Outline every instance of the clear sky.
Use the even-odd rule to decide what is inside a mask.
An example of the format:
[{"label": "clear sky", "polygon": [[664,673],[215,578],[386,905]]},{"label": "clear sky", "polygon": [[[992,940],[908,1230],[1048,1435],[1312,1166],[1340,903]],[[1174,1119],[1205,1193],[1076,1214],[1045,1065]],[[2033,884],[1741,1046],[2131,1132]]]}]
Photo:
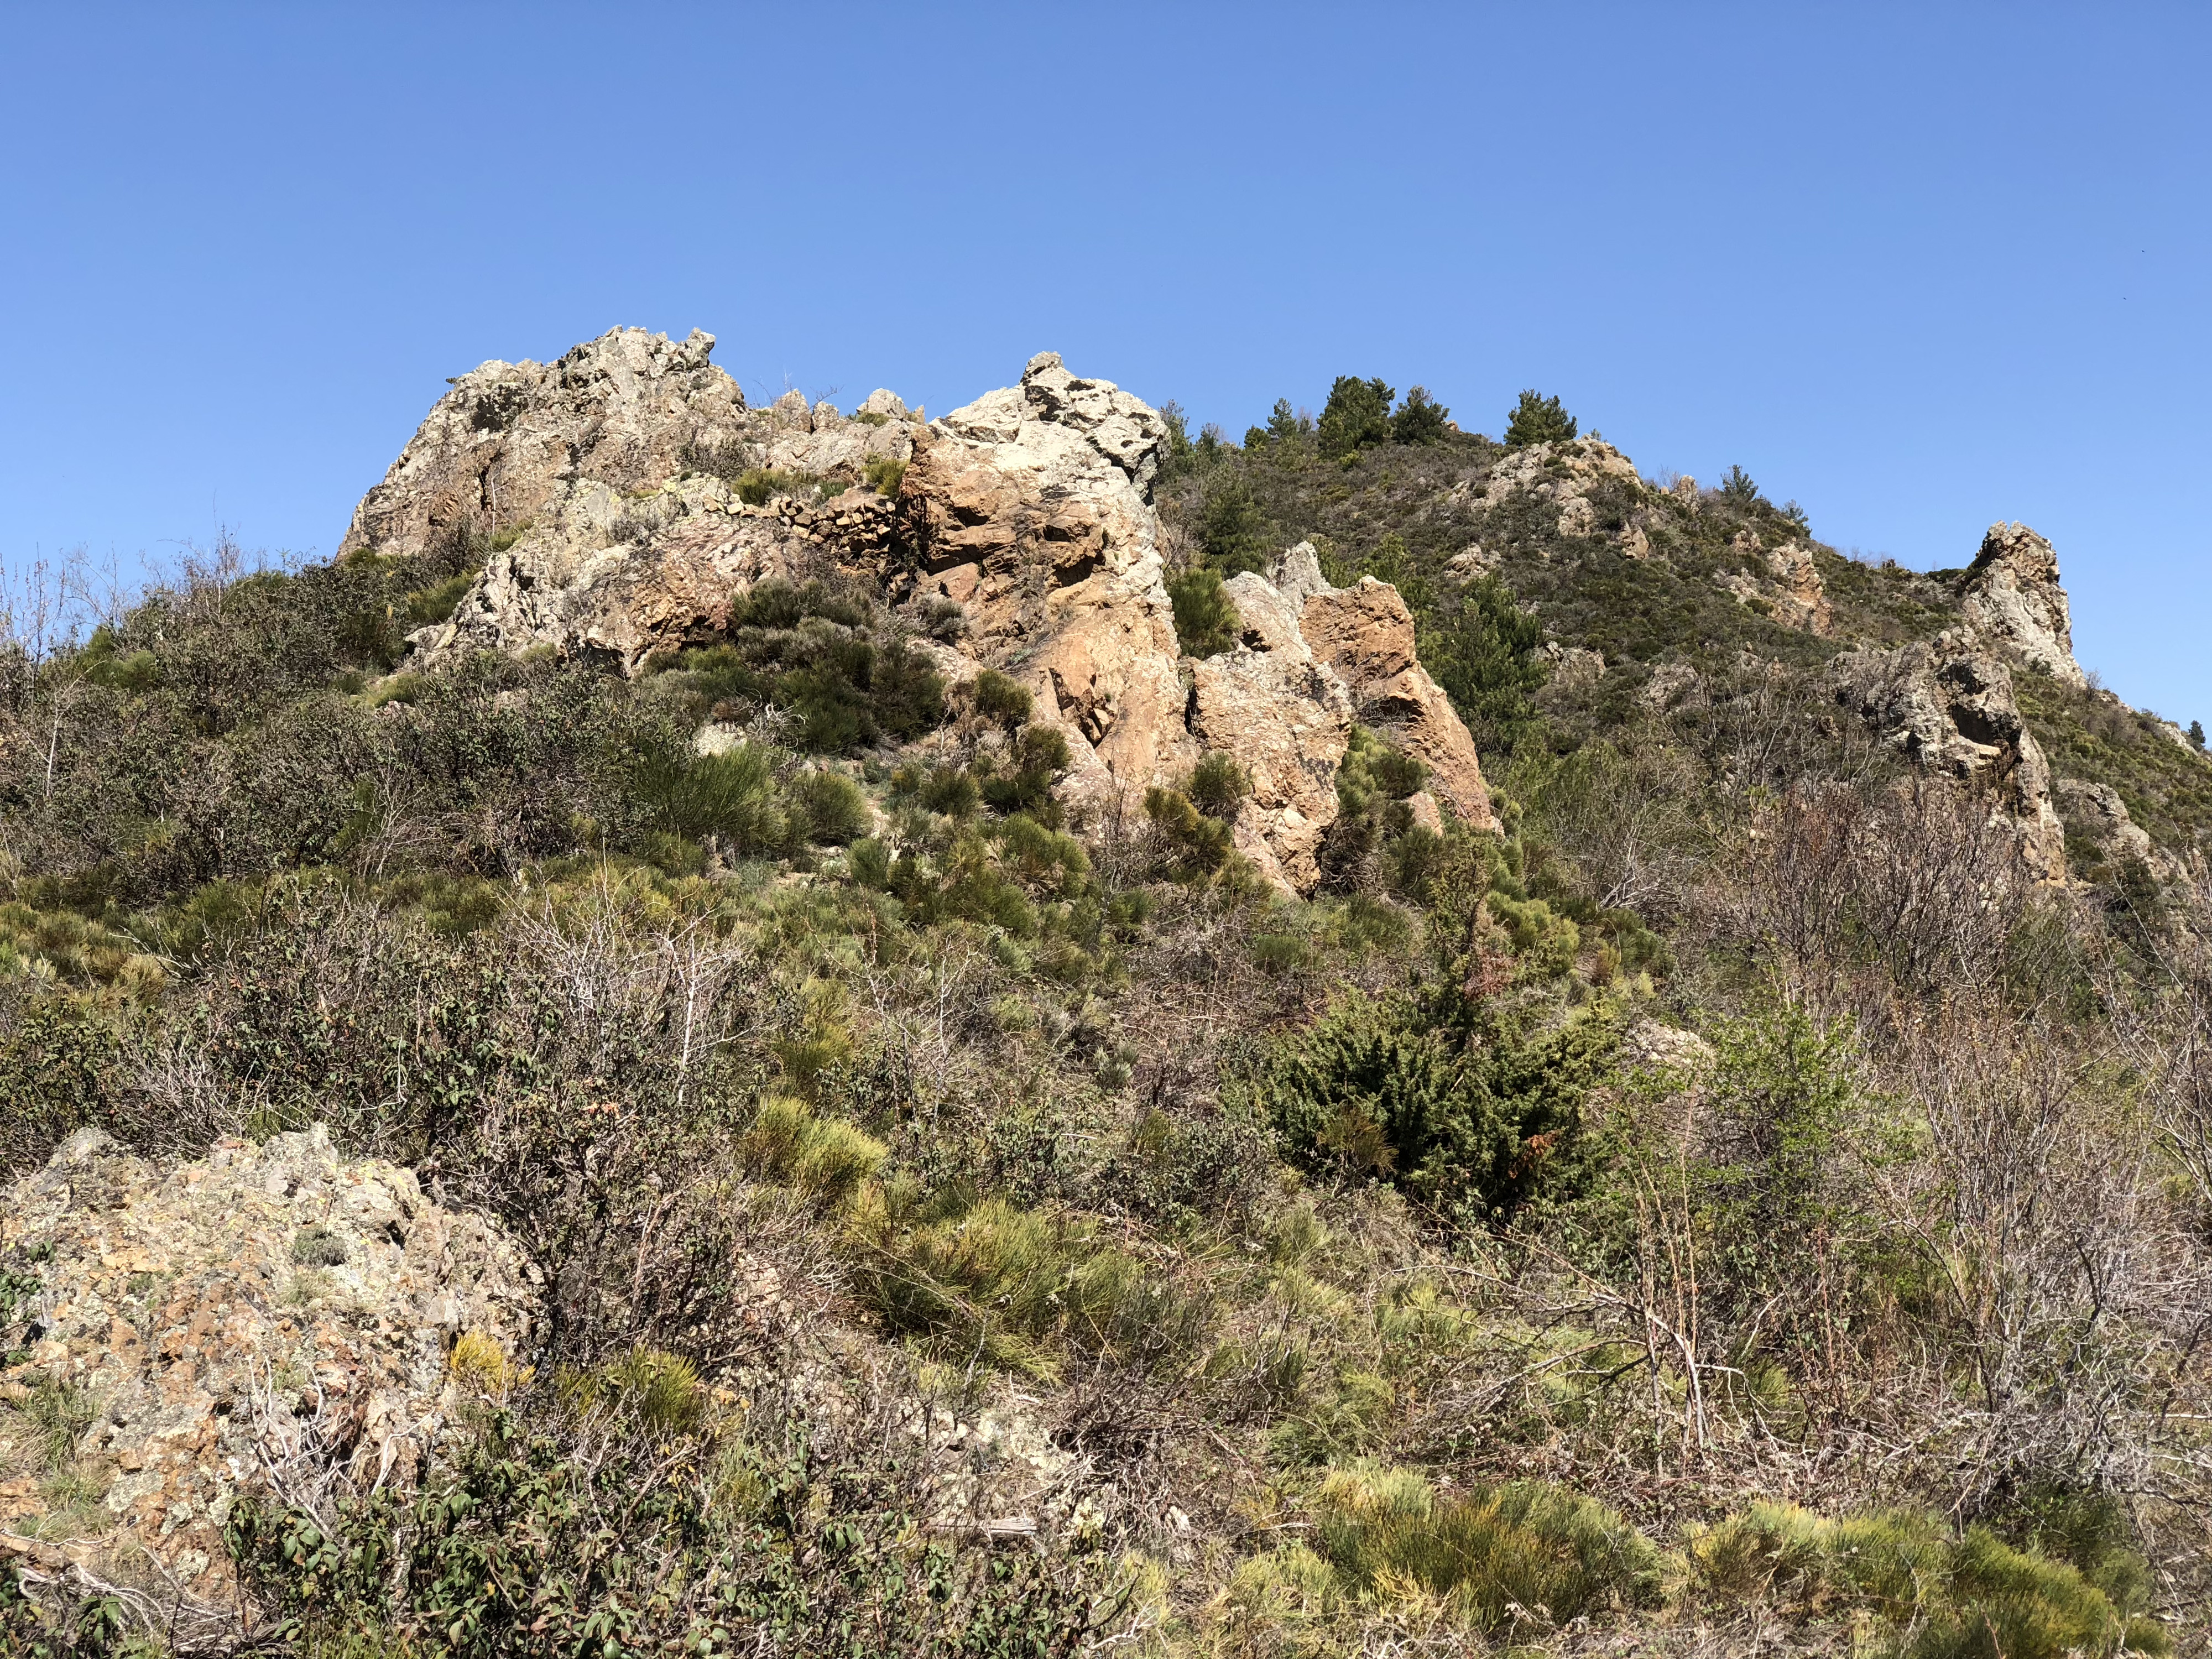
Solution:
[{"label": "clear sky", "polygon": [[1240,434],[1280,396],[1317,406],[1338,373],[1426,384],[1468,428],[1496,432],[1520,387],[1553,392],[1650,472],[1746,467],[1774,500],[1798,499],[1822,538],[1926,566],[1964,564],[1993,520],[2022,519],[2054,540],[2073,596],[2078,654],[2126,698],[2185,721],[2212,707],[2212,4],[2090,5],[1081,6],[0,6],[0,559],[83,544],[131,562],[232,527],[246,546],[325,554],[449,377],[491,357],[544,359],[617,323],[719,336],[718,360],[756,397],[793,386],[849,404],[883,384],[939,413],[1013,377],[1037,349]]}]

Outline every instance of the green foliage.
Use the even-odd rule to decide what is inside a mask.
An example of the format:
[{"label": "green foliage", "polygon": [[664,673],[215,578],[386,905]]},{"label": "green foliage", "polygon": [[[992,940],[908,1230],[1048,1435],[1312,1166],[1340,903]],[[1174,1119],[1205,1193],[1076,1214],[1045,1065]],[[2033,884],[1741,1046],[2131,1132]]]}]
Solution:
[{"label": "green foliage", "polygon": [[918,1542],[896,1462],[830,1464],[796,1440],[765,1447],[725,1435],[706,1417],[687,1365],[665,1355],[640,1354],[598,1373],[582,1389],[585,1420],[641,1424],[637,1432],[602,1434],[586,1456],[570,1418],[541,1409],[534,1422],[501,1409],[446,1477],[410,1501],[386,1489],[343,1505],[331,1529],[308,1514],[243,1498],[233,1506],[224,1534],[246,1582],[278,1615],[284,1637],[311,1650],[347,1629],[408,1627],[450,1659],[556,1659],[638,1653],[884,1656],[890,1659],[1061,1659],[1078,1651],[1096,1587],[1082,1575],[1030,1557],[995,1559],[938,1541]]},{"label": "green foliage", "polygon": [[410,621],[418,626],[445,622],[477,577],[475,571],[464,571],[429,587],[411,592],[405,597],[406,613]]},{"label": "green foliage", "polygon": [[25,1659],[137,1659],[149,1651],[130,1636],[122,1603],[113,1596],[78,1595],[64,1589],[51,1606],[34,1600],[26,1589],[27,1575],[12,1563],[0,1565],[0,1651]]},{"label": "green foliage", "polygon": [[2012,1549],[1983,1527],[1956,1536],[1928,1515],[1880,1509],[1838,1520],[1818,1516],[1792,1505],[1762,1502],[1694,1540],[1691,1552],[1698,1588],[1718,1605],[1779,1604],[1806,1618],[1868,1611],[1910,1637],[1901,1650],[1916,1659],[2054,1659],[2127,1651],[2171,1653],[2171,1641],[2150,1621],[2130,1618],[2075,1568],[2038,1553]]},{"label": "green foliage", "polygon": [[2207,741],[2205,732],[2201,720],[2192,720],[2187,730],[2187,735],[2191,746],[2202,753],[2206,750]]},{"label": "green foliage", "polygon": [[1210,565],[1199,565],[1169,578],[1166,585],[1172,605],[1179,647],[1185,654],[1200,659],[1215,655],[1234,646],[1241,623],[1218,569]]},{"label": "green foliage", "polygon": [[0,1173],[12,1175],[42,1164],[60,1141],[81,1127],[112,1127],[114,1105],[110,1074],[117,1046],[112,1024],[92,1003],[64,992],[31,996],[10,1010],[0,1002]]},{"label": "green foliage", "polygon": [[1571,440],[1578,434],[1578,422],[1565,411],[1558,396],[1543,397],[1532,388],[1521,392],[1516,405],[1509,416],[1503,441],[1509,448],[1523,447],[1536,444]]},{"label": "green foliage", "polygon": [[806,1103],[785,1097],[772,1097],[761,1102],[752,1125],[738,1145],[741,1161],[755,1176],[801,1193],[811,1202],[829,1208],[843,1205],[862,1182],[873,1176],[887,1156],[887,1148],[847,1122],[818,1119]]},{"label": "green foliage", "polygon": [[1425,388],[1416,385],[1407,393],[1389,422],[1392,441],[1403,445],[1433,445],[1443,442],[1448,435],[1449,410],[1434,400]]},{"label": "green foliage", "polygon": [[1147,788],[1145,799],[1146,814],[1168,844],[1168,870],[1180,880],[1200,880],[1221,870],[1231,856],[1233,838],[1231,824],[1200,811],[1184,791],[1155,786]]},{"label": "green foliage", "polygon": [[1198,811],[1210,817],[1224,820],[1233,819],[1243,800],[1250,796],[1252,786],[1249,774],[1225,751],[1212,751],[1202,757],[1194,769],[1183,791]]},{"label": "green foliage", "polygon": [[1394,390],[1381,380],[1342,376],[1335,378],[1317,426],[1318,451],[1326,458],[1341,459],[1351,458],[1362,449],[1390,441],[1392,434],[1390,415]]},{"label": "green foliage", "polygon": [[1213,479],[1206,490],[1198,520],[1198,540],[1206,567],[1218,578],[1246,572],[1264,572],[1278,541],[1266,510],[1242,477],[1232,474]]},{"label": "green foliage", "polygon": [[349,1259],[349,1252],[343,1237],[326,1225],[317,1222],[302,1227],[295,1234],[290,1247],[290,1255],[295,1261],[307,1267],[325,1267],[344,1266]]},{"label": "green foliage", "polygon": [[1066,1352],[1155,1370],[1188,1357],[1205,1336],[1210,1310],[1205,1300],[1186,1296],[1147,1266],[1108,1243],[1087,1223],[990,1199],[956,1214],[923,1218],[904,1226],[888,1215],[876,1224],[875,1241],[860,1270],[864,1293],[889,1328],[942,1338],[950,1352],[980,1356],[994,1365],[1043,1377],[1057,1376]]},{"label": "green foliage", "polygon": [[1742,511],[1765,504],[1764,497],[1749,475],[1739,465],[1732,465],[1722,482],[1720,489],[1723,500]]},{"label": "green foliage", "polygon": [[1550,1033],[1517,1042],[1497,1030],[1478,1042],[1437,1024],[1407,999],[1370,999],[1355,994],[1344,998],[1314,1028],[1281,1043],[1258,1082],[1259,1094],[1289,1146],[1306,1160],[1390,1181],[1456,1225],[1481,1225],[1507,1219],[1533,1200],[1572,1197],[1593,1176],[1595,1167],[1584,1103],[1609,1071],[1615,1036],[1601,1017],[1576,1020]]},{"label": "green foliage", "polygon": [[1012,732],[1030,719],[1032,709],[1032,695],[1027,688],[995,670],[983,669],[975,681],[972,694],[977,714]]},{"label": "green foliage", "polygon": [[866,484],[880,496],[891,497],[897,495],[908,464],[890,457],[876,457],[868,460],[863,469]]},{"label": "green foliage", "polygon": [[1319,1537],[1323,1552],[1351,1589],[1385,1602],[1413,1586],[1443,1599],[1456,1619],[1487,1634],[1540,1633],[1599,1614],[1657,1607],[1662,1597],[1662,1559],[1657,1547],[1611,1508],[1544,1481],[1515,1481],[1451,1498],[1438,1496],[1418,1474],[1362,1464],[1332,1473],[1322,1489]]},{"label": "green foliage", "polygon": [[1419,647],[1423,663],[1448,694],[1483,750],[1514,751],[1534,728],[1539,720],[1533,699],[1547,676],[1540,652],[1545,636],[1541,622],[1519,606],[1511,592],[1492,576],[1485,575],[1462,587],[1453,607],[1427,621],[1419,631]]}]

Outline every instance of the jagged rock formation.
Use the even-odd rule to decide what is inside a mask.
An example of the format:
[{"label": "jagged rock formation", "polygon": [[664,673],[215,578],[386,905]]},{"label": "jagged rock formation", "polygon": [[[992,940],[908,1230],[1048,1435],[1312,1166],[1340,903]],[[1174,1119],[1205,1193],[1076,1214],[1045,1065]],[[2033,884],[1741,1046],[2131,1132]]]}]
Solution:
[{"label": "jagged rock formation", "polygon": [[2078,689],[2087,682],[2071,650],[2070,612],[2052,544],[2027,527],[2016,523],[1992,525],[1966,574],[1960,598],[1960,612],[1968,627],[1992,645],[2059,681]]},{"label": "jagged rock formation", "polygon": [[2024,862],[2038,881],[2060,881],[2065,878],[2064,832],[2052,803],[2051,775],[2041,750],[2021,715],[2007,666],[1945,635],[1932,644],[1915,641],[1889,652],[1867,647],[1841,654],[1830,667],[1836,699],[1869,720],[1899,750],[1929,770],[1990,790],[2018,831]]},{"label": "jagged rock formation", "polygon": [[[548,366],[489,364],[459,380],[356,514],[346,550],[413,553],[462,528],[491,536],[494,551],[448,621],[412,636],[410,665],[432,665],[469,650],[545,647],[596,653],[634,674],[654,651],[714,637],[732,599],[763,577],[836,570],[877,584],[893,604],[960,607],[957,647],[925,646],[954,684],[989,665],[1029,686],[1041,719],[1066,737],[1073,763],[1060,792],[1083,817],[1125,805],[1217,749],[1237,755],[1255,786],[1236,824],[1237,842],[1273,880],[1304,890],[1316,878],[1316,853],[1337,810],[1333,781],[1355,720],[1383,732],[1431,769],[1433,795],[1471,824],[1495,823],[1472,738],[1415,655],[1413,620],[1394,587],[1369,578],[1350,590],[1330,587],[1308,546],[1230,586],[1246,627],[1231,653],[1194,663],[1179,651],[1152,495],[1168,428],[1156,411],[1110,383],[1073,376],[1055,353],[1033,358],[1020,380],[923,426],[887,391],[848,418],[791,392],[764,411],[748,410],[733,382],[708,363],[710,336],[682,343],[620,329]],[[1531,463],[1540,486],[1634,472],[1607,446],[1566,446]],[[895,501],[857,483],[840,493],[792,489],[788,477],[854,480],[878,459],[904,466]],[[787,477],[765,503],[748,506],[731,487],[730,453]]]},{"label": "jagged rock formation", "polygon": [[2137,863],[2159,881],[2169,883],[2185,879],[2188,872],[2179,861],[2157,847],[2147,832],[2135,823],[2120,794],[2108,786],[2073,779],[2060,779],[2055,787],[2057,808],[2069,833],[2077,835],[2096,850],[2098,862],[2115,867]]},{"label": "jagged rock formation", "polygon": [[21,1353],[0,1382],[13,1401],[54,1389],[97,1407],[75,1446],[76,1486],[94,1492],[93,1520],[56,1510],[48,1487],[33,1470],[0,1474],[0,1531],[40,1532],[46,1549],[70,1560],[148,1552],[191,1599],[219,1605],[232,1578],[221,1528],[236,1492],[311,1436],[320,1450],[349,1459],[361,1483],[410,1481],[451,1421],[459,1398],[447,1356],[454,1340],[470,1331],[510,1355],[527,1347],[536,1291],[518,1250],[488,1223],[431,1203],[410,1170],[378,1161],[342,1162],[319,1127],[253,1146],[226,1139],[198,1161],[165,1168],[127,1153],[95,1129],[80,1132],[9,1193],[0,1222],[0,1264],[40,1281],[0,1341]]},{"label": "jagged rock formation", "polygon": [[1833,611],[1810,548],[1794,538],[1769,549],[1756,531],[1746,531],[1735,538],[1735,549],[1746,558],[1747,569],[1723,574],[1719,584],[1742,603],[1757,608],[1763,605],[1776,623],[1826,638],[1833,632]]},{"label": "jagged rock formation", "polygon": [[[890,504],[861,483],[871,460],[902,461],[910,449],[911,416],[897,398],[880,390],[851,418],[791,392],[764,411],[750,411],[736,382],[708,362],[714,338],[697,331],[681,343],[634,328],[613,330],[550,364],[489,362],[457,380],[355,515],[339,552],[416,555],[459,536],[482,539],[492,550],[480,577],[447,622],[419,630],[409,641],[416,665],[477,649],[517,651],[540,644],[603,653],[632,672],[653,647],[710,631],[732,592],[763,575],[804,568],[828,548],[881,550],[889,544]],[[804,481],[803,489],[755,507],[742,502],[731,481],[748,468]]]}]

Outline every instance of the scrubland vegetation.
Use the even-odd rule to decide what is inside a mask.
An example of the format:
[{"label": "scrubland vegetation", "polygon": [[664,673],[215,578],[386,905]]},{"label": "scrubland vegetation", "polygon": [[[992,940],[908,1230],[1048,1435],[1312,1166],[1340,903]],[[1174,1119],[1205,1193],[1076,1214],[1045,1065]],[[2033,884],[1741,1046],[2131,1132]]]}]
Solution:
[{"label": "scrubland vegetation", "polygon": [[[464,1455],[415,1492],[363,1489],[309,1459],[228,1523],[263,1646],[324,1656],[691,1653],[1334,1655],[1467,1651],[2045,1656],[2202,1651],[2212,1613],[2212,910],[2201,890],[2036,889],[1976,801],[1903,769],[1810,686],[1829,643],[1773,624],[1694,576],[1743,525],[1799,526],[1737,474],[1665,561],[1632,562],[1453,491],[1518,445],[1574,435],[1558,400],[1524,396],[1500,445],[1460,432],[1427,395],[1346,377],[1322,414],[1180,442],[1164,487],[1185,648],[1226,647],[1221,579],[1311,537],[1332,575],[1396,581],[1436,673],[1482,745],[1504,833],[1415,823],[1419,764],[1364,732],[1345,760],[1320,891],[1294,902],[1255,879],[1227,832],[1246,781],[1224,757],[1100,823],[1071,826],[1050,791],[1069,756],[1010,679],[948,688],[913,642],[929,624],[834,573],[753,589],[721,638],[623,681],[586,661],[483,657],[452,674],[395,676],[402,624],[452,604],[483,548],[463,536],[430,558],[254,572],[217,555],[71,639],[40,635],[23,602],[0,666],[0,1161],[21,1172],[80,1125],[173,1154],[316,1122],[505,1224],[544,1273],[545,1351],[453,1350],[471,1405]],[[2160,844],[2185,853],[2212,824],[2203,758],[2036,689],[2033,718],[2104,769]],[[1941,582],[1819,550],[1821,571],[1861,637],[1916,638],[1942,611]],[[92,1602],[53,1625],[0,1577],[0,1632],[27,1652],[94,1654],[142,1639]],[[0,1413],[23,1457],[66,1470],[65,1407],[41,1397]],[[1670,705],[1638,697],[1662,659],[1698,666],[1695,693]],[[1545,630],[1607,661],[1594,684],[1553,674]],[[1486,572],[1448,563],[1478,538],[1510,550]],[[0,1263],[0,1297],[36,1285],[28,1263]]]}]

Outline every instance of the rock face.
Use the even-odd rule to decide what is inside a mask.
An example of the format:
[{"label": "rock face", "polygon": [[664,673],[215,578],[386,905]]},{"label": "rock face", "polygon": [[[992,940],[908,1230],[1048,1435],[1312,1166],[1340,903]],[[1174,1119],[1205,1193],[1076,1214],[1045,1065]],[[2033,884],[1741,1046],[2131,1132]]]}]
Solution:
[{"label": "rock face", "polygon": [[2007,666],[1945,635],[1932,644],[1915,641],[1889,652],[1867,647],[1836,657],[1830,671],[1836,699],[1865,717],[1899,750],[1929,770],[1989,790],[2019,835],[2024,861],[2036,879],[2052,883],[2065,878],[2064,833],[2052,803],[2051,776],[2044,756],[2020,714]]},{"label": "rock face", "polygon": [[[1433,796],[1472,825],[1495,826],[1475,748],[1446,696],[1415,659],[1413,621],[1393,586],[1369,579],[1342,591],[1324,581],[1310,547],[1291,550],[1267,578],[1244,574],[1229,585],[1245,627],[1233,650],[1199,663],[1180,654],[1151,491],[1169,429],[1155,410],[1110,383],[1074,376],[1054,353],[1031,359],[1019,381],[924,426],[889,392],[878,392],[851,418],[791,392],[764,410],[748,410],[734,383],[707,361],[714,341],[617,330],[549,365],[489,363],[457,381],[355,517],[343,550],[414,554],[462,534],[488,538],[486,562],[448,620],[410,636],[410,665],[431,667],[475,649],[583,651],[635,674],[654,651],[714,637],[735,599],[763,577],[837,573],[880,586],[896,605],[959,609],[964,626],[956,649],[921,642],[954,684],[989,665],[1029,686],[1040,717],[1066,737],[1073,764],[1060,792],[1083,817],[1127,811],[1150,785],[1174,781],[1212,749],[1234,753],[1255,786],[1236,827],[1237,842],[1273,880],[1303,890],[1316,878],[1316,853],[1336,811],[1334,780],[1355,720],[1379,730],[1429,765]],[[1534,488],[1635,473],[1605,445],[1562,445],[1516,458]],[[861,483],[875,462],[902,468],[895,500]],[[749,506],[731,486],[741,464],[759,477],[769,500]]]},{"label": "rock face", "polygon": [[2085,686],[2087,678],[2072,653],[2069,605],[2061,583],[2057,560],[2051,544],[2022,524],[1992,525],[1966,578],[1960,600],[1963,619],[1980,637],[2008,654],[2073,687]]},{"label": "rock face", "polygon": [[1031,360],[1018,386],[989,393],[920,432],[899,494],[900,543],[918,592],[962,605],[968,621],[962,651],[1027,684],[1045,718],[1058,721],[1077,760],[1070,789],[1079,799],[1100,805],[1120,791],[1141,787],[1197,757],[1182,720],[1186,698],[1149,492],[1167,430],[1154,410],[1108,383],[1073,377],[1054,353]]},{"label": "rock face", "polygon": [[1066,793],[1095,810],[1132,800],[1151,784],[1170,781],[1210,750],[1231,752],[1249,772],[1255,787],[1235,825],[1237,844],[1270,878],[1302,891],[1316,879],[1316,854],[1337,810],[1334,781],[1355,719],[1381,731],[1430,766],[1435,792],[1468,823],[1495,827],[1473,740],[1414,653],[1412,620],[1393,586],[1370,579],[1342,591],[1324,581],[1310,545],[1291,549],[1265,578],[1247,572],[1225,585],[1243,626],[1232,649],[1202,661],[1180,658],[1150,492],[1166,428],[1152,410],[1109,383],[1075,379],[1053,353],[1029,363],[1019,387],[990,393],[920,433],[900,491],[900,542],[919,593],[962,605],[969,622],[959,650],[1028,684],[1043,717],[1059,725],[1076,760]]},{"label": "rock face", "polygon": [[[714,337],[696,331],[680,343],[639,329],[617,329],[549,364],[489,362],[454,381],[386,476],[359,505],[339,552],[414,556],[463,536],[491,550],[481,574],[447,622],[416,631],[409,642],[416,665],[477,649],[516,651],[540,645],[602,653],[632,672],[652,649],[713,630],[731,593],[766,574],[802,570],[849,547],[879,553],[889,543],[890,505],[862,483],[870,461],[903,462],[914,428],[902,402],[879,391],[851,418],[791,392],[763,411],[749,410],[736,382],[709,362]],[[758,507],[742,504],[730,481],[745,469],[785,475],[790,492]]]},{"label": "rock face", "polygon": [[2134,823],[2123,799],[2111,787],[2073,779],[2060,779],[2056,787],[2057,806],[2069,830],[2077,834],[2096,848],[2099,861],[2112,866],[2137,862],[2163,884],[2185,880],[2187,872],[2179,861],[2157,847],[2148,833]]},{"label": "rock face", "polygon": [[0,1223],[0,1266],[40,1284],[0,1332],[0,1351],[18,1351],[0,1387],[17,1404],[42,1391],[88,1403],[91,1419],[74,1446],[75,1505],[60,1498],[31,1447],[0,1447],[0,1532],[40,1534],[44,1549],[73,1561],[147,1552],[204,1608],[223,1605],[230,1577],[221,1529],[235,1492],[312,1436],[319,1449],[346,1457],[362,1485],[411,1481],[462,1397],[447,1351],[466,1332],[511,1355],[531,1346],[532,1276],[514,1246],[484,1222],[430,1203],[410,1171],[383,1162],[342,1163],[319,1128],[252,1146],[221,1141],[204,1160],[164,1169],[128,1154],[97,1131],[82,1131],[9,1194]]},{"label": "rock face", "polygon": [[1780,624],[1826,638],[1833,632],[1833,614],[1811,549],[1794,538],[1770,550],[1754,530],[1740,533],[1732,545],[1744,556],[1750,569],[1727,573],[1719,579],[1720,585],[1743,604],[1761,605]]}]

